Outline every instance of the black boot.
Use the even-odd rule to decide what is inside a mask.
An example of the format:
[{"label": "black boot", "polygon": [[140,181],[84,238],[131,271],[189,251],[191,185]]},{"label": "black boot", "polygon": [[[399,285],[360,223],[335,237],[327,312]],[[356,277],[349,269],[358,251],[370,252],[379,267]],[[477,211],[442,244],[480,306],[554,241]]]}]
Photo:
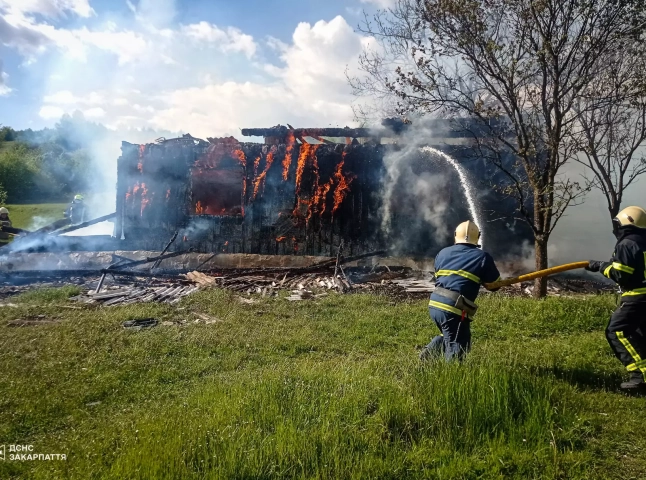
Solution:
[{"label": "black boot", "polygon": [[623,390],[642,390],[646,391],[646,383],[641,373],[633,372],[629,381],[621,383],[620,388]]}]

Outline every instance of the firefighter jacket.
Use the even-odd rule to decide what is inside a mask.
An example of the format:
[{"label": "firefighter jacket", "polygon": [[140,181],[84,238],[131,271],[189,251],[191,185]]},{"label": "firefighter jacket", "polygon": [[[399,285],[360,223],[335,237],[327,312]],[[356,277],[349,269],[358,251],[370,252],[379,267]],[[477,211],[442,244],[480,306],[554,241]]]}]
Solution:
[{"label": "firefighter jacket", "polygon": [[[435,266],[436,286],[458,293],[470,301],[474,303],[478,295],[481,284],[494,282],[500,279],[500,274],[491,255],[483,251],[476,246],[468,244],[457,244],[440,250],[435,259]],[[429,306],[441,309],[451,313],[462,314],[452,306],[454,302],[447,298],[432,293]]]},{"label": "firefighter jacket", "polygon": [[[7,218],[5,219],[0,219],[0,227],[12,227],[12,222]],[[10,238],[8,233],[4,232],[0,228],[0,240],[6,240]]]},{"label": "firefighter jacket", "polygon": [[646,301],[646,231],[630,226],[628,227],[621,227],[617,236],[617,241],[613,255],[609,262],[601,262],[600,269],[604,276],[616,282],[622,288],[622,302],[639,301]]},{"label": "firefighter jacket", "polygon": [[65,211],[65,217],[70,219],[71,223],[76,225],[81,223],[85,221],[85,206],[83,202],[73,201],[68,206]]}]

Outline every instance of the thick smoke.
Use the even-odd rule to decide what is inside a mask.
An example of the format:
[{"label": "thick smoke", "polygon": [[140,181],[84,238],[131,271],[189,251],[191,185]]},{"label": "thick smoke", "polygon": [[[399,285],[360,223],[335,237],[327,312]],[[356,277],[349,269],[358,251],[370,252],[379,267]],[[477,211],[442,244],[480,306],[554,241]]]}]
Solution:
[{"label": "thick smoke", "polygon": [[384,162],[386,169],[383,185],[383,204],[382,229],[390,243],[390,247],[396,254],[402,254],[408,251],[419,251],[419,244],[428,243],[426,250],[430,253],[452,243],[452,233],[458,219],[453,215],[458,207],[468,210],[466,195],[458,199],[459,205],[447,194],[449,189],[458,190],[455,186],[460,184],[460,179],[451,166],[438,156],[420,153],[420,147],[433,146],[441,150],[444,140],[441,132],[433,131],[424,125],[423,121],[417,120],[398,141],[402,148],[395,147],[385,155]]},{"label": "thick smoke", "polygon": [[[604,195],[599,190],[595,189],[587,193],[582,204],[568,208],[564,217],[560,219],[551,237],[548,252],[551,264],[558,264],[591,259],[606,260],[611,256],[616,239],[612,233],[612,227],[611,220]],[[628,188],[622,202],[622,208],[633,205],[641,206],[646,209],[646,196],[644,192],[646,185],[646,176],[643,176]],[[580,181],[585,171],[584,167],[577,163],[572,163],[565,166],[564,173],[574,180]]]}]

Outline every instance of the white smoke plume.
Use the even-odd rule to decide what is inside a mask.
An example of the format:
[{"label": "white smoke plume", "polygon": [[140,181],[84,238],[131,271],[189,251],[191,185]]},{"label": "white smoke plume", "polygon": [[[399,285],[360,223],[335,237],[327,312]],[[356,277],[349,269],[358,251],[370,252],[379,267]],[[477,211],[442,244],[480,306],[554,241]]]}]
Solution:
[{"label": "white smoke plume", "polygon": [[[442,137],[442,132],[434,131],[421,119],[417,119],[413,123],[397,141],[402,148],[392,148],[384,157],[386,172],[383,183],[382,191],[383,205],[382,230],[391,243],[390,247],[397,252],[405,249],[426,238],[430,238],[435,245],[447,245],[452,243],[452,232],[456,225],[456,219],[449,216],[451,209],[446,192],[450,185],[460,184],[460,179],[453,166],[439,154],[432,152],[421,152],[420,148],[431,146],[441,151],[445,141]],[[398,231],[394,231],[393,225],[398,215],[406,216],[407,222],[404,227],[400,223]],[[465,208],[470,209],[466,195],[460,200]],[[428,166],[419,172],[420,158]],[[475,202],[477,203],[477,192],[474,191]],[[414,170],[414,165],[418,165],[418,171]]]}]

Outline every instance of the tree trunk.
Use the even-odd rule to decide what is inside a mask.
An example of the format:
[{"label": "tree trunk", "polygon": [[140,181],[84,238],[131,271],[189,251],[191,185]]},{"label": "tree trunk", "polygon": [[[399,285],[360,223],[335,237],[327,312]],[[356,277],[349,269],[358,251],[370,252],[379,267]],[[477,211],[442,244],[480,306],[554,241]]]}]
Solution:
[{"label": "tree trunk", "polygon": [[[548,268],[547,238],[540,236],[535,236],[535,264],[536,270],[543,270]],[[547,277],[544,277],[534,280],[534,289],[533,294],[534,298],[544,298],[547,294]]]},{"label": "tree trunk", "polygon": [[616,218],[620,210],[620,204],[616,203],[614,203],[608,208],[610,215],[611,219],[612,219]]}]

